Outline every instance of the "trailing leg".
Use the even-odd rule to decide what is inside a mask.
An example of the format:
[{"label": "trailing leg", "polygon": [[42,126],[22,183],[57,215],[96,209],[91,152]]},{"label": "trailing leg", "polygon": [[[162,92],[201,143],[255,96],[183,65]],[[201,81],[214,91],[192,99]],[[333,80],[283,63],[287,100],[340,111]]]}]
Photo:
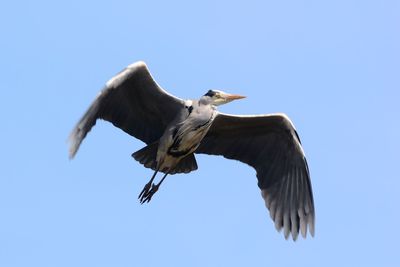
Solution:
[{"label": "trailing leg", "polygon": [[144,187],[140,194],[139,193],[138,199],[140,199],[140,202],[143,203],[143,201],[144,197],[148,194],[152,186],[153,182],[154,178],[155,179],[157,172],[158,174],[158,168],[154,173],[152,177],[149,181]]},{"label": "trailing leg", "polygon": [[[140,200],[141,204],[146,203],[144,202],[149,202],[154,194],[157,192],[160,186],[166,177],[169,173],[168,171],[163,177],[158,184],[153,184],[151,185],[151,189],[146,192],[141,198]],[[147,184],[146,185],[147,187]]]}]

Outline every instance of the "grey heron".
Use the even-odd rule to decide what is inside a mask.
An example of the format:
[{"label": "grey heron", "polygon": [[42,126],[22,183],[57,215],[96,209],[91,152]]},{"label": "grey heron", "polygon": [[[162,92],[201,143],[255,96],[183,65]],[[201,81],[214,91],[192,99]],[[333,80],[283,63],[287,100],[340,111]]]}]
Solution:
[{"label": "grey heron", "polygon": [[[249,116],[230,115],[218,112],[216,107],[243,97],[216,90],[210,90],[198,100],[182,100],[164,91],[154,80],[144,62],[137,62],[130,65],[106,83],[105,87],[99,94],[73,130],[70,136],[70,158],[74,157],[83,139],[95,124],[97,119],[102,119],[110,122],[130,135],[145,142],[147,146],[132,154],[133,158],[148,168],[153,169],[154,173],[139,195],[140,203],[149,202],[168,174],[188,173],[198,168],[194,154],[200,153],[214,155],[221,155],[226,158],[240,161],[251,166],[257,171],[258,187],[278,231],[283,229],[286,240],[291,234],[295,241],[300,232],[305,239],[308,230],[313,236],[315,216],[312,190],[307,161],[298,135],[290,119],[285,114],[273,114]],[[165,173],[158,183],[153,183],[158,172]]]}]

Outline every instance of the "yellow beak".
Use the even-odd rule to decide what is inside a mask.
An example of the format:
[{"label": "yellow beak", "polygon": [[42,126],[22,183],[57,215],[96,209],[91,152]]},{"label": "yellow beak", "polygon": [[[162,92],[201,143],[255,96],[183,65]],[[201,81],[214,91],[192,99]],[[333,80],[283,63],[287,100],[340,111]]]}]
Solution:
[{"label": "yellow beak", "polygon": [[245,96],[233,94],[228,94],[224,96],[225,99],[230,100],[234,100],[246,98]]}]

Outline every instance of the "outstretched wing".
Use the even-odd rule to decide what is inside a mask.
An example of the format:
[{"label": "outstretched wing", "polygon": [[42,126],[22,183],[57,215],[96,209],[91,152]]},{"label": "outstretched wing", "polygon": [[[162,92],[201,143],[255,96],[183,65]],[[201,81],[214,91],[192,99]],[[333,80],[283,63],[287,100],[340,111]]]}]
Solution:
[{"label": "outstretched wing", "polygon": [[291,234],[295,241],[300,230],[304,238],[308,230],[314,236],[314,223],[315,217],[312,190],[307,163],[298,135],[293,125],[285,114],[277,114],[254,116],[237,116],[220,113],[215,119],[208,133],[203,140],[196,152],[215,155],[221,155],[227,158],[241,161],[255,168],[258,180],[258,185],[261,190],[262,196],[278,231],[284,229],[285,239]]},{"label": "outstretched wing", "polygon": [[83,139],[95,124],[97,119],[102,119],[110,122],[127,133],[149,144],[159,139],[162,135],[169,122],[172,121],[184,103],[184,101],[169,94],[165,91],[154,81],[147,68],[144,62],[136,62],[125,69],[108,81],[105,87],[100,93],[75,127],[70,136],[70,158],[74,157]]}]

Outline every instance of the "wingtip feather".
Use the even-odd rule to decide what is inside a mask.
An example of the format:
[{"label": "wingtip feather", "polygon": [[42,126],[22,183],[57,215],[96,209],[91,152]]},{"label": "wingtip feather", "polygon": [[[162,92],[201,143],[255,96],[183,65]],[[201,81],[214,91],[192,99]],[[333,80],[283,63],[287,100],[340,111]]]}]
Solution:
[{"label": "wingtip feather", "polygon": [[74,129],[70,135],[68,139],[69,147],[69,160],[72,160],[75,156],[79,148],[80,143],[79,141],[78,134],[79,129]]}]

